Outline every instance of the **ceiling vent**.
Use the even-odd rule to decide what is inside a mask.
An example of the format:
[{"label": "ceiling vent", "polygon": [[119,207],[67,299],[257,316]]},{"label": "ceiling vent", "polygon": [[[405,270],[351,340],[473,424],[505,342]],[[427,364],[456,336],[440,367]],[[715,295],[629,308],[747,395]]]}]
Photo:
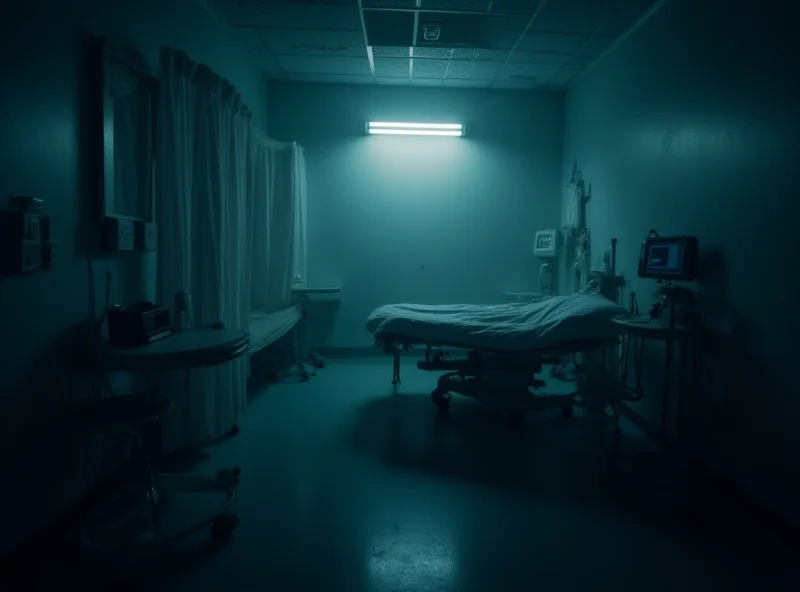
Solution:
[{"label": "ceiling vent", "polygon": [[423,30],[423,37],[426,42],[437,42],[439,39],[441,31],[439,24],[429,23],[424,25]]}]

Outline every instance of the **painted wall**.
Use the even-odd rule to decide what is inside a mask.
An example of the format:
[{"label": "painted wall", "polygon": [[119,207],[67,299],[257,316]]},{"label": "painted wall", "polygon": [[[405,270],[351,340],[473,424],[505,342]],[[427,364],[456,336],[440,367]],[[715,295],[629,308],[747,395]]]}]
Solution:
[{"label": "painted wall", "polygon": [[[341,283],[342,291],[338,306],[319,305],[309,313],[315,339],[322,345],[352,347],[373,345],[365,326],[366,318],[375,307],[392,302],[442,303],[451,302],[500,302],[504,291],[532,291],[537,285],[538,264],[532,257],[533,232],[558,224],[563,100],[560,94],[482,92],[432,88],[270,84],[270,134],[277,139],[298,142],[305,147],[307,162],[308,204],[309,284]],[[462,122],[467,126],[467,138],[365,136],[365,123],[370,120]]]},{"label": "painted wall", "polygon": [[[644,310],[652,303],[653,282],[635,278],[639,245],[651,228],[663,235],[692,234],[700,238],[702,275],[697,283],[713,331],[703,346],[709,372],[700,391],[691,397],[691,448],[752,492],[800,524],[800,471],[797,419],[800,414],[799,386],[794,355],[799,330],[793,292],[798,246],[796,235],[798,211],[794,173],[798,168],[797,145],[800,128],[797,77],[799,52],[790,46],[790,17],[770,5],[718,0],[672,0],[572,86],[566,98],[565,117],[564,180],[575,158],[592,190],[587,217],[596,253],[605,248],[612,237],[619,238],[618,270],[630,278]],[[662,350],[650,348],[648,394],[637,409],[653,421],[658,421]]]},{"label": "painted wall", "polygon": [[[31,1],[17,4],[12,18],[2,20],[0,73],[7,91],[0,98],[0,205],[13,195],[29,195],[43,198],[52,220],[52,234],[60,243],[60,260],[51,272],[0,278],[0,462],[8,486],[0,488],[0,505],[7,509],[0,538],[0,555],[42,526],[72,501],[110,465],[118,462],[109,440],[78,435],[70,414],[78,402],[91,396],[84,385],[87,372],[86,326],[89,292],[86,252],[98,244],[97,228],[91,217],[95,172],[92,161],[91,36],[102,35],[138,54],[155,70],[161,45],[181,48],[230,79],[254,111],[257,124],[266,128],[266,83],[245,51],[197,0],[129,0],[113,2],[72,0],[58,3]],[[107,269],[114,273],[113,301],[130,302],[155,296],[154,256],[134,253],[117,256],[97,255],[94,262],[98,307],[103,303],[103,274]]]}]

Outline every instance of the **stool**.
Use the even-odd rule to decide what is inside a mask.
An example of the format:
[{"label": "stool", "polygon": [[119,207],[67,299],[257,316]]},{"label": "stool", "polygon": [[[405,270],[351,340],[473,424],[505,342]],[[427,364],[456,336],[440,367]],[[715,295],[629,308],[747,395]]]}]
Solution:
[{"label": "stool", "polygon": [[[185,536],[207,525],[214,543],[226,543],[240,521],[236,515],[228,511],[235,498],[234,487],[239,483],[240,471],[238,466],[220,470],[215,478],[186,474],[163,474],[153,470],[147,453],[142,441],[142,428],[155,422],[173,406],[166,398],[154,393],[142,393],[134,395],[116,396],[98,400],[80,409],[78,413],[78,422],[93,429],[125,429],[133,436],[141,475],[141,486],[148,499],[150,521],[154,538],[146,542],[137,542],[132,550],[157,543],[163,544]],[[161,528],[161,506],[170,495],[185,493],[206,493],[210,492],[224,493],[224,502],[211,514],[172,534],[165,534]],[[83,544],[92,550],[107,554],[110,550],[93,540],[89,533],[103,514],[116,500],[112,498],[98,508],[85,522],[81,533]]]},{"label": "stool", "polygon": [[[116,429],[124,429],[133,437],[135,458],[138,463],[137,472],[148,498],[154,529],[160,527],[160,516],[156,480],[147,451],[143,443],[142,431],[145,427],[155,424],[163,414],[171,409],[172,403],[158,393],[146,392],[131,395],[113,396],[99,399],[80,408],[77,413],[77,422],[92,431],[102,431]],[[87,532],[93,524],[93,520],[89,520],[84,526],[82,534],[84,541],[88,540]]]}]

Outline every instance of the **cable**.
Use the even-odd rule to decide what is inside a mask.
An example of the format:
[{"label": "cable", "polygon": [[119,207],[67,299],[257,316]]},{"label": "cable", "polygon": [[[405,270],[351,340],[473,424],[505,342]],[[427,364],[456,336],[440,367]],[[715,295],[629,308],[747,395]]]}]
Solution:
[{"label": "cable", "polygon": [[639,310],[637,298],[635,292],[631,292],[629,296],[629,313],[633,315],[639,315]]},{"label": "cable", "polygon": [[[620,379],[626,390],[625,401],[635,402],[641,400],[644,395],[641,380],[643,357],[644,339],[635,337],[630,335],[626,335],[624,349],[620,358]],[[636,383],[634,387],[627,386],[629,360],[631,356],[631,349],[633,349],[634,366],[636,377]],[[635,291],[629,295],[629,314],[634,315],[639,314],[639,307]]]}]

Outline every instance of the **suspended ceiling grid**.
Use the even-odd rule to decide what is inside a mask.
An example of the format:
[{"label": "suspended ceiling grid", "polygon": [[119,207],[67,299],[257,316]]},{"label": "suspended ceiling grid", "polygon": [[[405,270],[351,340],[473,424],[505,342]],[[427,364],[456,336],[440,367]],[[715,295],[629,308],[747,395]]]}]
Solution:
[{"label": "suspended ceiling grid", "polygon": [[250,50],[268,78],[289,81],[508,89],[562,89],[603,53],[654,4],[654,0],[217,0],[218,11]]}]

